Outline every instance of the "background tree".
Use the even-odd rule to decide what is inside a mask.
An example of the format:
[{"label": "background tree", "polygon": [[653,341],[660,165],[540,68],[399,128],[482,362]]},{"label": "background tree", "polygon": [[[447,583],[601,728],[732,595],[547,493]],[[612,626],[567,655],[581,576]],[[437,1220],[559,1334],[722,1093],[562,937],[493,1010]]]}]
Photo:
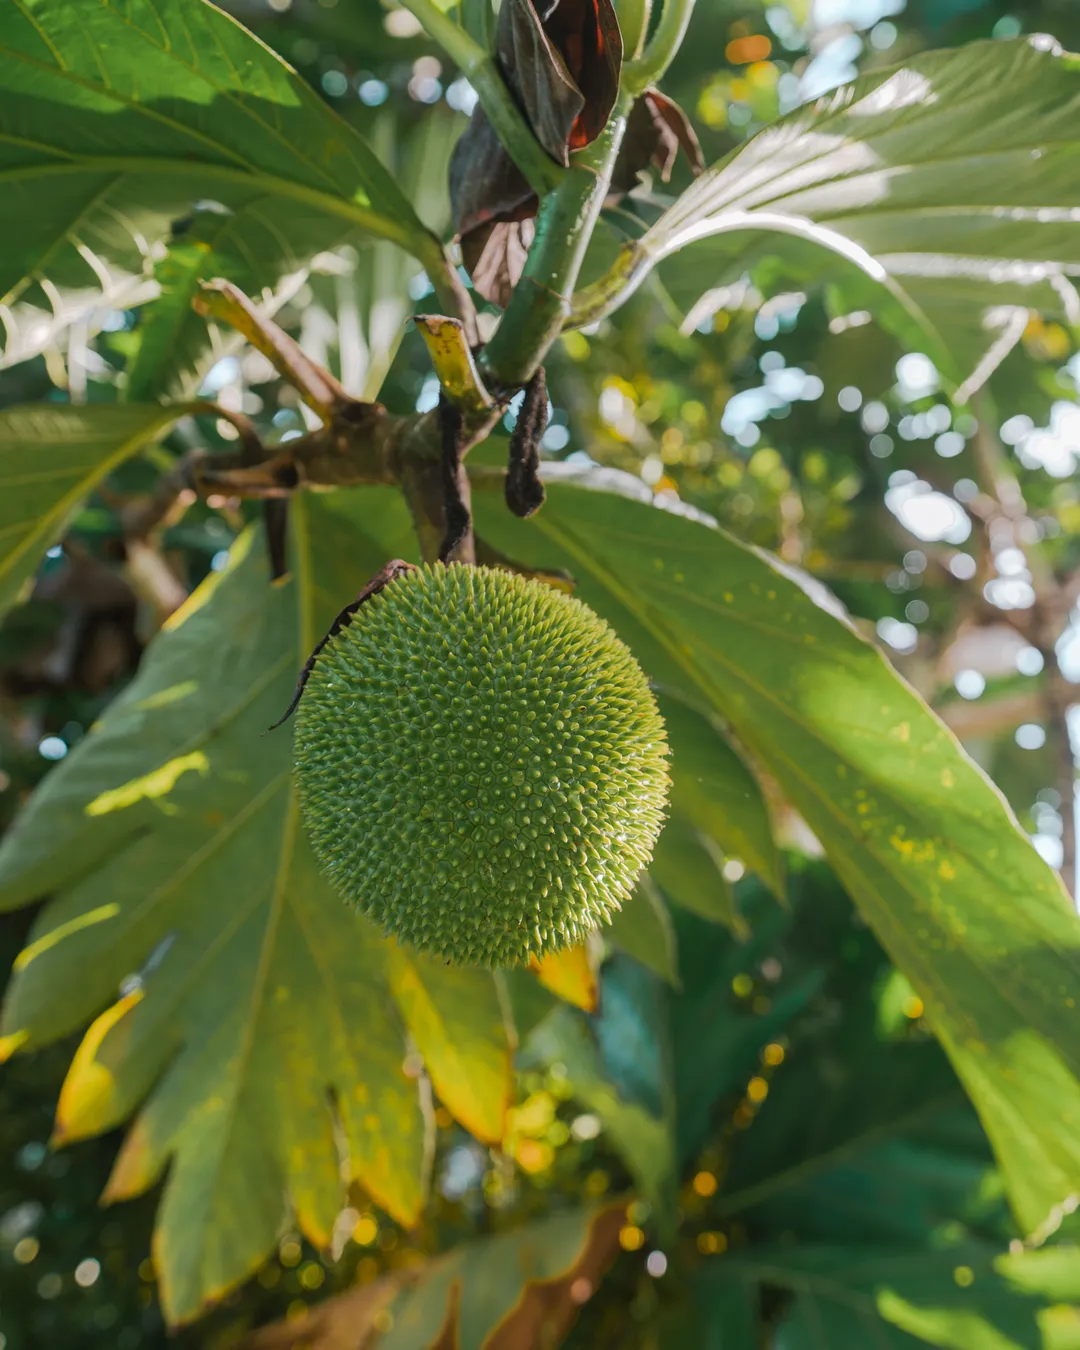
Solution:
[{"label": "background tree", "polygon": [[[1075,465],[1076,69],[1035,32],[1078,45],[1065,5],[841,3],[704,6],[666,74],[690,6],[662,6],[646,48],[644,5],[621,3],[622,59],[603,6],[581,5],[604,58],[589,63],[555,22],[544,67],[525,4],[511,40],[484,5],[237,4],[235,14],[298,69],[302,81],[209,7],[37,2],[0,17],[5,355],[0,566],[5,822],[27,807],[0,856],[5,953],[14,966],[3,1025],[5,1069],[0,1331],[8,1346],[164,1344],[163,1311],[190,1344],[228,1344],[265,1322],[262,1344],[435,1345],[452,1307],[463,1345],[686,1345],[1063,1345],[1075,1337],[1075,919],[986,786],[871,651],[799,590],[823,581],[993,775],[1043,856],[1075,885],[1072,704],[1078,525]],[[334,613],[391,556],[433,555],[446,538],[439,389],[457,404],[471,449],[455,498],[472,506],[477,560],[540,570],[611,618],[660,687],[674,751],[675,798],[654,868],[601,946],[530,975],[446,969],[385,948],[324,886],[290,817],[287,745],[259,734],[282,711],[298,665]],[[547,505],[524,524],[504,508],[501,479],[523,386],[543,361],[548,375]],[[800,570],[798,584],[697,520],[698,511]],[[457,227],[477,291],[494,298],[477,309],[440,241]],[[480,353],[479,384],[453,325],[407,323],[415,312],[455,316]],[[586,257],[569,223],[607,199]],[[571,326],[540,289],[545,275],[574,293]],[[639,95],[619,164],[612,129]],[[813,102],[862,71],[855,95]]]}]

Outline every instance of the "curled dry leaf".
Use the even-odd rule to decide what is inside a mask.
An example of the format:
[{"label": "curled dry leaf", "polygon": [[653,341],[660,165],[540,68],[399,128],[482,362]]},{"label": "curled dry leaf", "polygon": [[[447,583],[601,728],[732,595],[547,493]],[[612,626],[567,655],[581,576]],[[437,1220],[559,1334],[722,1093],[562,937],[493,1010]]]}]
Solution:
[{"label": "curled dry leaf", "polygon": [[684,152],[695,178],[704,170],[704,160],[698,138],[688,117],[679,105],[656,88],[648,88],[636,103],[629,116],[625,138],[612,178],[612,195],[617,197],[631,190],[636,184],[638,174],[652,165],[665,183],[669,181],[680,149]]},{"label": "curled dry leaf", "polygon": [[[506,0],[500,11],[495,56],[506,81],[539,142],[558,164],[568,165],[570,152],[585,147],[598,136],[610,116],[617,95],[622,62],[622,42],[612,0]],[[478,108],[455,150],[449,173],[454,222],[461,240],[465,264],[479,293],[504,306],[521,273],[532,237],[531,221],[537,210],[536,196],[500,141],[482,109]]]}]

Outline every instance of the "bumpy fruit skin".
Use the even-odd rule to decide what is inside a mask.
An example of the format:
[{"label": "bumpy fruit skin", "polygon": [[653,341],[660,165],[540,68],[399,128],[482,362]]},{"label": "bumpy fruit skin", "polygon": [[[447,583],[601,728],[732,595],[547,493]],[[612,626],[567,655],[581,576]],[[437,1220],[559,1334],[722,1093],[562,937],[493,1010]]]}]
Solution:
[{"label": "bumpy fruit skin", "polygon": [[589,607],[537,581],[497,570],[441,565],[414,569],[371,598],[320,654],[298,710],[296,764],[303,813],[316,855],[340,893],[390,934],[450,961],[491,966],[512,964],[575,944],[619,907],[651,854],[662,824],[668,784],[666,735],[643,672],[627,648]]}]

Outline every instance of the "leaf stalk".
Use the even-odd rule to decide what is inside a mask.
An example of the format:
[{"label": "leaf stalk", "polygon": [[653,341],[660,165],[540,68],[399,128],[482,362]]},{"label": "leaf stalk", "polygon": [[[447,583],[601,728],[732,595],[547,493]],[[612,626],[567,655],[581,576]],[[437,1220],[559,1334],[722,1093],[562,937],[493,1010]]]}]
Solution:
[{"label": "leaf stalk", "polygon": [[647,87],[658,83],[666,72],[677,54],[684,40],[694,9],[695,0],[666,0],[655,31],[642,56],[625,64],[622,77],[623,87],[631,96],[638,97]]}]

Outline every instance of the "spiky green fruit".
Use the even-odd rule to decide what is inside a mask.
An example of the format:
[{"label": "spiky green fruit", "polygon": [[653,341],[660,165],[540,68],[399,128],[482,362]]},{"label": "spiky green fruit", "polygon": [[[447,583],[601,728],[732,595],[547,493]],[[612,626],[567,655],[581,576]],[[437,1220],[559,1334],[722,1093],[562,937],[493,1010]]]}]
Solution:
[{"label": "spiky green fruit", "polygon": [[340,893],[387,931],[416,947],[459,963],[510,965],[577,943],[618,908],[650,856],[662,823],[668,780],[664,724],[640,666],[609,626],[585,605],[541,583],[502,571],[442,565],[412,570],[369,599],[320,653],[300,705],[296,738],[296,764],[304,816],[316,855]]}]

